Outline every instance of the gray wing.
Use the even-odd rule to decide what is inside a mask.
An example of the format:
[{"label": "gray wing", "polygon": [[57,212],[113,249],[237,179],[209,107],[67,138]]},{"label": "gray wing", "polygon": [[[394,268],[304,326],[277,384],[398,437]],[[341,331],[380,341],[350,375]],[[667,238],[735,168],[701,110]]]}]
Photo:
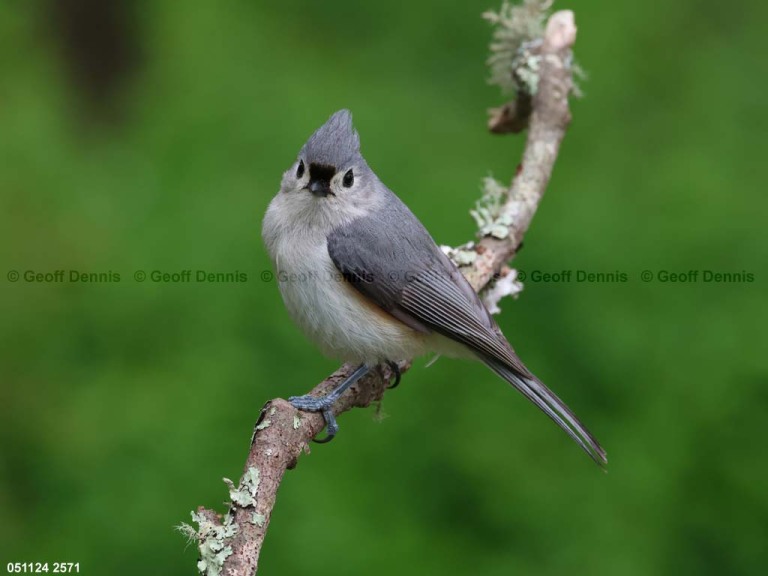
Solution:
[{"label": "gray wing", "polygon": [[499,331],[487,310],[475,292],[453,263],[444,255],[418,220],[406,209],[397,210],[386,219],[371,217],[360,218],[345,226],[336,229],[328,237],[328,250],[330,257],[345,279],[364,295],[402,322],[422,332],[435,331],[464,344],[473,350],[516,369],[522,376],[531,376]]},{"label": "gray wing", "polygon": [[453,263],[442,253],[418,219],[393,194],[386,213],[360,218],[333,231],[327,238],[328,252],[336,267],[354,288],[396,318],[415,329],[424,332],[434,331],[466,345],[493,370],[510,383],[561,427],[600,466],[606,462],[605,452],[596,440],[562,401],[532,374],[527,369],[503,336],[478,296]]}]

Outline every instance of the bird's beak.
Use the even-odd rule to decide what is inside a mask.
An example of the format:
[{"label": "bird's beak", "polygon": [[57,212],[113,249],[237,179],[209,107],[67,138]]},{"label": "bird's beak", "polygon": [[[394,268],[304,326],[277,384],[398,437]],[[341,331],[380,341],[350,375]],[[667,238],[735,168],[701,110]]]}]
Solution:
[{"label": "bird's beak", "polygon": [[332,194],[329,183],[324,180],[314,180],[310,182],[308,187],[309,191],[316,197],[326,197],[330,194]]}]

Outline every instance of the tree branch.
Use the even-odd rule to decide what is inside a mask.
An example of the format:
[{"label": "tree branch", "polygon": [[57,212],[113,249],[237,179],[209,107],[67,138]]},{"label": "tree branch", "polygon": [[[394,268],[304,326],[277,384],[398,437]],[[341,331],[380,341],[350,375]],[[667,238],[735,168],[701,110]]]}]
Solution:
[{"label": "tree branch", "polygon": [[[473,287],[479,292],[495,279],[512,273],[506,266],[520,245],[547,186],[561,142],[571,118],[568,105],[568,95],[572,89],[571,51],[576,35],[573,12],[560,10],[549,18],[542,39],[527,44],[526,49],[537,60],[537,88],[533,94],[518,91],[517,102],[529,101],[530,105],[508,104],[507,110],[529,110],[524,120],[529,130],[523,158],[504,201],[493,215],[493,232],[468,249],[474,254],[461,269]],[[309,452],[310,441],[324,428],[324,417],[318,413],[299,412],[284,399],[273,399],[265,405],[255,428],[241,481],[237,487],[229,481],[231,506],[224,518],[201,507],[192,517],[200,525],[198,530],[186,525],[179,528],[189,537],[197,541],[200,551],[199,571],[208,576],[252,576],[257,570],[260,550],[269,525],[279,486],[286,471],[295,467],[299,456]],[[391,377],[389,367],[372,372],[349,389],[333,407],[337,415],[353,408],[368,406],[382,398]],[[326,395],[353,370],[353,366],[345,365],[311,390],[313,396]],[[400,364],[401,373],[407,371],[411,365],[409,361]]]}]

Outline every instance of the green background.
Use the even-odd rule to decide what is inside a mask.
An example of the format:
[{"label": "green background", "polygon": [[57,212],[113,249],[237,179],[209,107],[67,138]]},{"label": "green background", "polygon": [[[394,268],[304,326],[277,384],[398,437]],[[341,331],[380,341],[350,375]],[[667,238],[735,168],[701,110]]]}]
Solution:
[{"label": "green background", "polygon": [[[173,530],[198,504],[224,510],[224,476],[238,478],[259,409],[268,398],[303,393],[334,369],[290,323],[275,285],[259,279],[270,266],[260,239],[260,220],[285,171],[308,135],[339,107],[352,109],[368,162],[442,243],[455,245],[472,238],[476,228],[468,213],[488,173],[508,182],[521,154],[523,137],[494,137],[485,130],[486,109],[504,100],[485,80],[489,27],[479,16],[495,2],[255,2],[131,2],[137,62],[113,96],[107,115],[85,97],[68,63],[52,2],[5,0],[0,10],[0,561],[78,561],[84,574],[193,574],[197,551]],[[576,57],[589,74],[548,190],[516,264],[523,271],[624,271],[626,284],[528,283],[518,301],[504,301],[499,323],[525,362],[573,408],[609,452],[609,474],[604,474],[550,421],[481,366],[443,359],[427,369],[423,358],[382,405],[387,417],[378,423],[373,409],[345,414],[335,443],[314,448],[284,480],[262,556],[261,574],[285,574],[760,574],[768,562],[768,467],[765,435],[768,401],[765,139],[766,133],[765,2],[618,2],[570,1],[555,6],[575,10],[579,30]],[[135,270],[184,271],[247,272],[248,282],[232,284],[135,283]],[[9,283],[9,270],[47,272],[60,269],[120,273],[119,284]],[[751,272],[755,282],[727,284],[641,282],[641,270]]]}]

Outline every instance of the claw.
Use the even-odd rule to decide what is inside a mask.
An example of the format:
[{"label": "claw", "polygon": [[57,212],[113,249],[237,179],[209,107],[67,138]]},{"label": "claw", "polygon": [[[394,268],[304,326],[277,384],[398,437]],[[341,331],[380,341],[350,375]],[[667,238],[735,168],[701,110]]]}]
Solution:
[{"label": "claw", "polygon": [[321,439],[312,439],[316,443],[322,444],[330,442],[336,435],[339,429],[337,422],[333,413],[330,409],[323,410],[323,416],[326,423],[327,433],[325,437]]},{"label": "claw", "polygon": [[386,361],[387,364],[391,370],[394,375],[395,379],[394,383],[388,386],[388,389],[394,389],[400,384],[401,380],[401,373],[399,367],[397,363],[392,361]]}]

